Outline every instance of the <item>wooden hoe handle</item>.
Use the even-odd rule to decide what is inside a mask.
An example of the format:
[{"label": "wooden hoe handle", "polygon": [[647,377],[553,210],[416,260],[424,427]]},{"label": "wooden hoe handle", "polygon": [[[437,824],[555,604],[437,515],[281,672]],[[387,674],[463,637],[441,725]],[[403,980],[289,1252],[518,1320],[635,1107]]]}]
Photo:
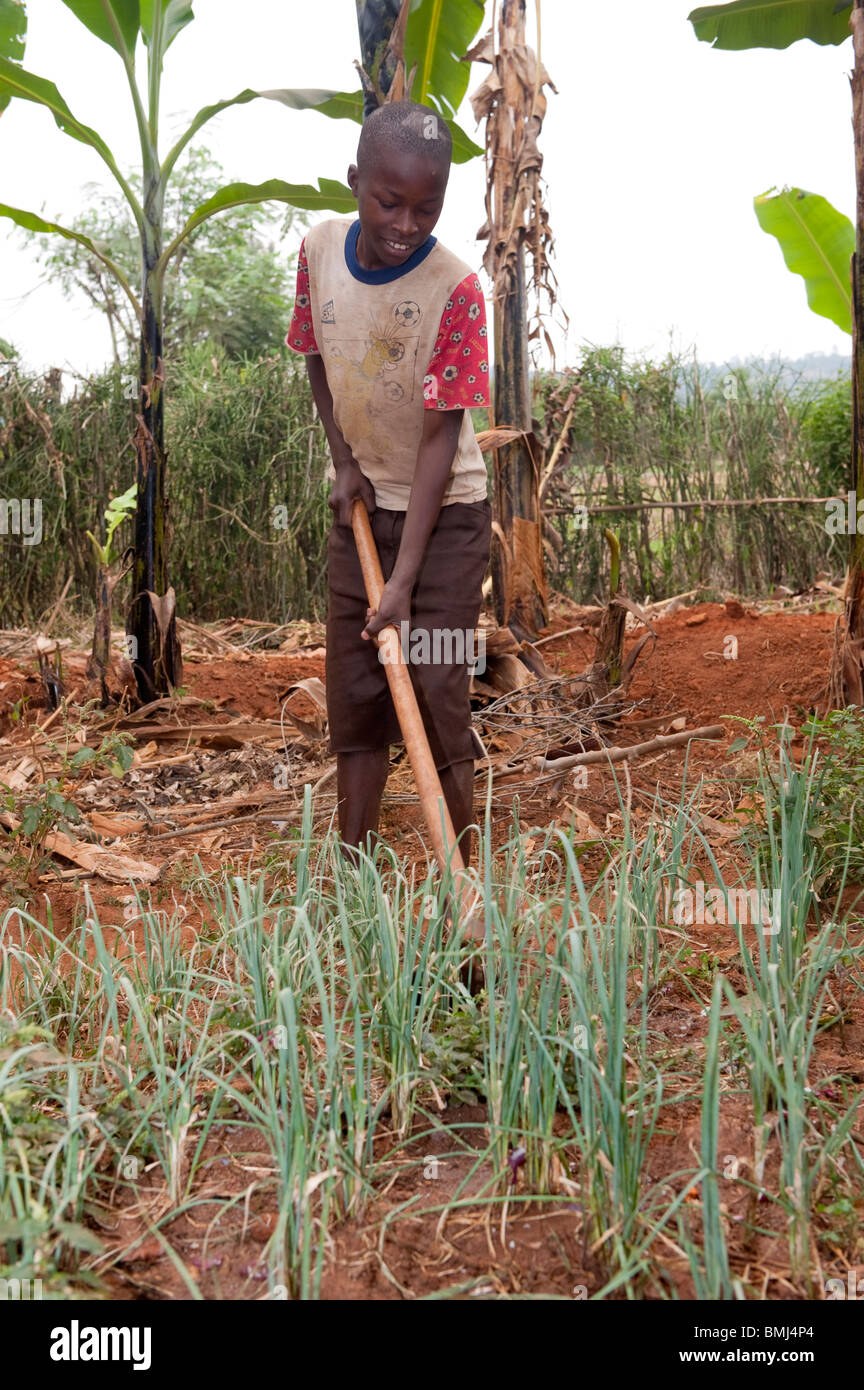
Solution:
[{"label": "wooden hoe handle", "polygon": [[[376,638],[383,656],[388,683],[418,791],[423,814],[439,866],[444,873],[448,864],[453,877],[464,873],[464,864],[424,727],[408,669],[403,657],[400,635],[393,625],[383,628]],[[352,510],[352,526],[360,561],[369,607],[378,611],[385,582],[366,507],[362,499],[355,499]]]}]

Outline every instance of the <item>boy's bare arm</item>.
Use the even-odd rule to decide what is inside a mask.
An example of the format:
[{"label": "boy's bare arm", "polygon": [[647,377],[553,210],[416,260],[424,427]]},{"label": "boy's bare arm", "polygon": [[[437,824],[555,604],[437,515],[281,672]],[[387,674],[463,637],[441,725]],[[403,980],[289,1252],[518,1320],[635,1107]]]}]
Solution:
[{"label": "boy's bare arm", "polygon": [[411,596],[423,558],[428,540],[437,520],[455,456],[464,413],[462,409],[438,412],[430,410],[425,411],[424,425],[415,474],[396,562],[390,579],[384,588],[379,609],[366,625],[362,636],[369,639],[390,623],[398,626],[402,620],[410,620]]},{"label": "boy's bare arm", "polygon": [[336,476],[332,484],[328,504],[333,512],[336,523],[345,526],[351,526],[351,514],[354,499],[361,498],[370,513],[375,510],[375,498],[373,486],[362,472],[335,421],[332,396],[321,355],[309,353],[306,357],[307,371],[313,396],[327,437]]}]

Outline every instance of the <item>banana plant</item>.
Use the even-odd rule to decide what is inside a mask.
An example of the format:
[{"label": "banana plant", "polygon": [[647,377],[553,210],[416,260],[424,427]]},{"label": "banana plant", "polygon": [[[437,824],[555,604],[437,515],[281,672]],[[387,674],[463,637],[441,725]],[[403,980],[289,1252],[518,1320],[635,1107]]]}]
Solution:
[{"label": "banana plant", "polygon": [[[24,209],[0,203],[0,213],[27,230],[52,233],[79,241],[109,271],[129,300],[141,328],[139,398],[135,437],[137,497],[132,601],[127,622],[139,695],[144,701],[180,682],[182,668],[174,618],[174,596],[167,579],[166,459],[164,445],[164,391],[166,374],[162,351],[163,292],[166,269],[183,242],[206,219],[235,206],[269,200],[283,201],[302,208],[350,212],[355,204],[349,189],[337,181],[321,179],[317,188],[273,179],[261,184],[229,183],[197,209],[172,236],[163,225],[164,190],[180,156],[203,125],[226,108],[263,97],[296,109],[326,105],[333,92],[281,90],[259,92],[248,89],[202,109],[164,156],[160,155],[160,102],[163,67],[169,47],[194,19],[189,0],[61,0],[96,39],[110,48],[124,68],[140,143],[143,195],[139,200],[119,166],[106,139],[75,115],[53,82],[23,67],[23,5],[2,0],[0,34],[6,35],[16,19],[15,43],[6,41],[0,53],[0,104],[14,97],[44,106],[65,135],[95,150],[127,199],[141,238],[142,284],[134,287],[110,257],[89,238]],[[135,65],[140,42],[147,53],[142,81]]]},{"label": "banana plant", "polygon": [[[19,62],[24,56],[26,36],[27,18],[23,0],[0,0],[0,57]],[[0,94],[0,114],[5,110],[11,98],[8,94]]]},{"label": "banana plant", "polygon": [[[817,44],[841,44],[852,35],[854,54],[852,79],[853,121],[856,179],[856,219],[853,244],[836,222],[833,231],[836,286],[810,290],[812,277],[806,275],[810,304],[818,312],[848,284],[850,288],[853,369],[852,373],[853,429],[851,445],[851,489],[855,494],[860,528],[850,533],[845,609],[834,645],[829,681],[830,699],[835,706],[864,705],[864,0],[735,0],[731,3],[699,7],[688,16],[698,38],[719,49],[738,50],[757,47],[783,48],[806,38]],[[757,217],[782,220],[794,207],[769,209],[757,199]],[[787,221],[783,249],[789,265],[787,246],[803,229],[793,230]],[[813,265],[813,247],[803,257]],[[813,213],[826,212],[813,203]],[[850,274],[848,257],[852,250]]]},{"label": "banana plant", "polygon": [[[13,97],[43,105],[64,135],[89,146],[99,155],[127,200],[141,237],[142,283],[134,287],[105,251],[88,237],[27,210],[0,203],[0,213],[28,231],[54,234],[78,241],[107,269],[128,299],[141,326],[139,396],[135,435],[137,495],[132,599],[127,621],[139,697],[145,701],[181,682],[182,666],[174,616],[175,595],[168,583],[166,460],[164,445],[165,364],[162,349],[164,277],[173,257],[204,220],[237,206],[272,200],[306,209],[352,213],[356,203],[349,189],[338,181],[320,177],[317,187],[271,179],[258,185],[241,182],[227,184],[192,213],[185,225],[170,232],[163,225],[164,192],[178,160],[202,126],[226,109],[264,98],[296,110],[314,109],[330,117],[363,122],[363,95],[319,89],[242,90],[235,96],[203,107],[163,157],[160,153],[160,104],[162,72],[168,49],[194,19],[191,0],[61,0],[95,38],[109,47],[123,65],[140,143],[143,195],[139,200],[116,161],[107,141],[74,114],[53,82],[23,68],[27,18],[24,0],[0,0],[0,113]],[[422,78],[416,99],[432,100],[450,122],[458,160],[481,152],[451,120],[468,80],[468,64],[459,64],[467,14],[478,27],[484,12],[479,0],[412,0],[405,50]],[[145,70],[140,78],[135,64],[142,43],[146,54]]]},{"label": "banana plant", "polygon": [[137,489],[134,483],[121,496],[111,499],[105,511],[105,539],[102,543],[89,529],[86,534],[92,545],[97,571],[97,597],[92,648],[87,670],[88,679],[100,680],[102,700],[107,704],[110,697],[107,680],[111,662],[110,643],[112,597],[115,588],[125,571],[112,574],[112,567],[121,558],[114,545],[114,534],[135,511]]}]

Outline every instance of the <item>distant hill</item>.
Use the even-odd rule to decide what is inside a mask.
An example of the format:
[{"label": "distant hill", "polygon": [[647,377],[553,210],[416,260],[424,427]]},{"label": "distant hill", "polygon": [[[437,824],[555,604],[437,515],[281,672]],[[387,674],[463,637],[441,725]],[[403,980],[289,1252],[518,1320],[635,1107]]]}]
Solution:
[{"label": "distant hill", "polygon": [[835,378],[840,372],[851,373],[851,354],[813,352],[795,359],[786,359],[778,355],[772,358],[746,357],[735,357],[724,363],[714,363],[700,364],[712,384],[718,378],[724,377],[730,369],[743,368],[771,375],[779,374],[781,382],[788,387],[801,382]]}]

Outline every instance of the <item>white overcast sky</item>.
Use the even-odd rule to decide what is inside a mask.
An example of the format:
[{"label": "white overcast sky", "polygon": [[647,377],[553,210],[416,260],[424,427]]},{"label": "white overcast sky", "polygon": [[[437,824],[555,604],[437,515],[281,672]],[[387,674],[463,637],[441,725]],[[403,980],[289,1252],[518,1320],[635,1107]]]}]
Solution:
[{"label": "white overcast sky", "polygon": [[[778,244],[759,229],[751,199],[773,185],[792,184],[820,193],[849,216],[855,215],[850,85],[851,42],[825,49],[804,41],[785,51],[717,52],[694,39],[687,0],[542,0],[542,56],[560,94],[552,94],[541,139],[561,301],[571,320],[563,354],[572,360],[579,342],[622,343],[630,351],[663,354],[671,343],[717,361],[748,354],[849,351],[849,336],[808,309],[803,280],[787,272]],[[164,83],[162,150],[199,107],[251,87],[302,86],[354,90],[357,46],[352,0],[195,0],[196,18],[168,53]],[[200,133],[231,179],[313,182],[321,175],[343,179],[356,147],[357,126],[263,102],[226,111]],[[92,38],[60,0],[30,0],[26,68],[55,82],[74,113],[105,136],[122,166],[135,167],[137,138],[122,66],[111,49]],[[88,373],[109,359],[109,337],[102,320],[48,286],[21,233],[0,219],[0,335],[14,342],[31,366],[60,365]],[[0,119],[0,201],[61,221],[72,218],[89,200],[84,185],[111,179],[96,153],[60,133],[47,111],[15,100]],[[480,262],[475,234],[484,217],[482,160],[455,168],[437,236],[471,264]],[[476,133],[467,100],[460,123]],[[473,66],[470,91],[489,69]],[[533,0],[529,0],[529,35],[533,44]]]}]

